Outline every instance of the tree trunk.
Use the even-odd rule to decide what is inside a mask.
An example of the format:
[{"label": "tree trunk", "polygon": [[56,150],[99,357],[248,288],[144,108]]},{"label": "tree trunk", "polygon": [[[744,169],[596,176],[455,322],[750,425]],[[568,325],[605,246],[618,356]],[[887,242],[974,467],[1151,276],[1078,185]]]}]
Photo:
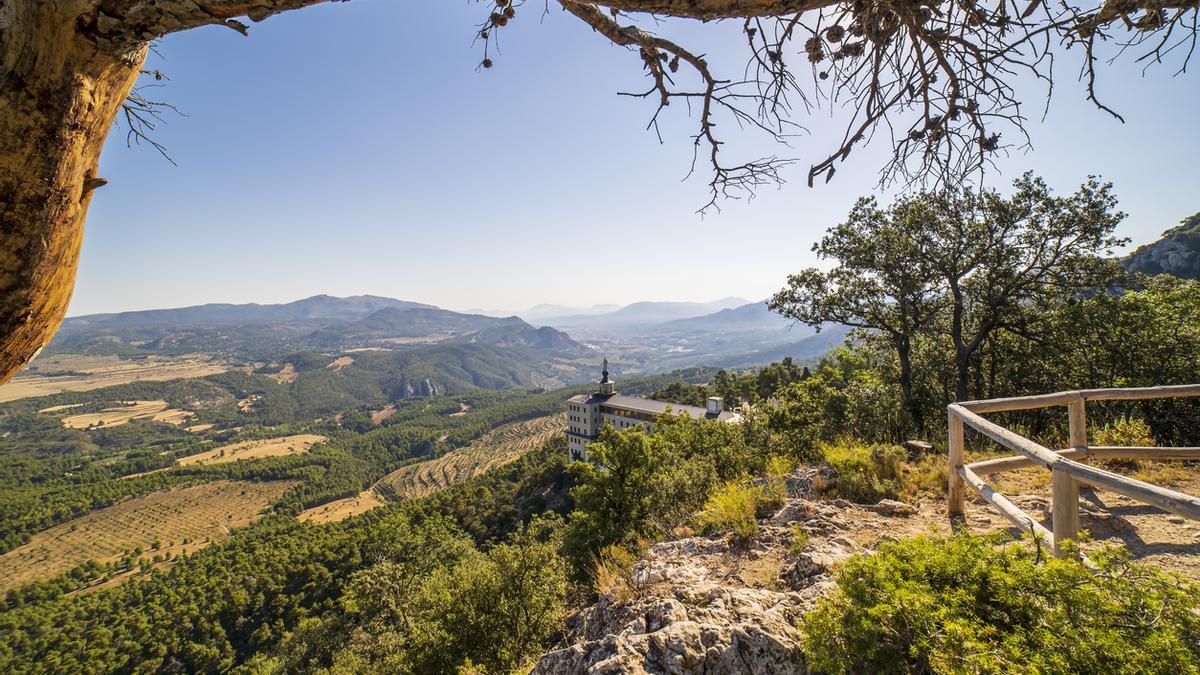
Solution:
[{"label": "tree trunk", "polygon": [[95,173],[103,142],[146,57],[145,44],[119,55],[102,50],[78,23],[89,11],[95,13],[94,4],[85,1],[7,0],[0,2],[0,224],[3,234],[0,243],[0,383],[7,380],[49,342],[68,308],[78,264],[85,216],[92,190],[101,183]]}]

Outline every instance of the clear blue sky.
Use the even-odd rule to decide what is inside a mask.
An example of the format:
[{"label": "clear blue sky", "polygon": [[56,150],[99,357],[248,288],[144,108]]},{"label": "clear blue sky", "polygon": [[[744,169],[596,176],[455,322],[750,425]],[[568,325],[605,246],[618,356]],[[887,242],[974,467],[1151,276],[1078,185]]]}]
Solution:
[{"label": "clear blue sky", "polygon": [[[520,309],[543,301],[576,305],[653,299],[704,300],[730,295],[761,299],[780,287],[787,273],[813,263],[810,244],[872,186],[886,146],[855,153],[830,184],[811,190],[804,185],[808,162],[832,147],[842,128],[835,110],[807,121],[814,134],[797,140],[793,153],[801,159],[783,190],[767,189],[751,202],[722,202],[722,212],[700,217],[694,211],[707,200],[705,175],[682,181],[689,163],[691,122],[679,108],[664,127],[665,145],[643,129],[652,111],[648,103],[615,94],[644,87],[638,55],[612,46],[572,17],[530,2],[504,32],[495,69],[476,71],[481,52],[471,41],[485,8],[477,3],[358,0],[284,14],[252,26],[248,39],[227,28],[211,27],[165,38],[151,62],[171,78],[165,87],[147,92],[184,110],[156,133],[179,164],[173,167],[147,146],[126,148],[122,129],[113,130],[102,158],[100,175],[111,180],[92,200],[72,314],[218,302],[282,302],[318,293],[386,295],[454,308]],[[1120,233],[1142,244],[1200,208],[1200,87],[1193,73],[1173,78],[1168,67],[1143,76],[1129,64],[1107,72],[1101,89],[1129,122],[1124,126],[1085,103],[1073,60],[1058,64],[1060,78],[1047,122],[1030,124],[1036,150],[1002,161],[1001,185],[1026,168],[1040,172],[1058,191],[1071,191],[1090,173],[1113,181],[1128,217]],[[739,72],[744,58],[736,27],[689,24],[669,33],[699,45],[726,72]],[[763,143],[726,125],[729,152],[753,156]],[[1040,115],[1041,89],[1025,88],[1035,121]]]}]

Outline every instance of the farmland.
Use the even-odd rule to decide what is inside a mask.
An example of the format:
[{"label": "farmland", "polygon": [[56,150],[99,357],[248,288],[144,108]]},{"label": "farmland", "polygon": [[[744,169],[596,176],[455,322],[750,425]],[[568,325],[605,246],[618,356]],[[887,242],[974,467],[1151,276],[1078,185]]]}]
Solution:
[{"label": "farmland", "polygon": [[311,522],[317,524],[340,521],[345,519],[371,510],[386,503],[373,488],[356,495],[340,499],[308,509],[300,513],[297,517],[301,522]]},{"label": "farmland", "polygon": [[218,481],[212,483],[155,492],[145,496],[120,502],[47,529],[33,536],[29,542],[0,556],[0,592],[31,581],[61,574],[89,560],[101,563],[119,560],[129,551],[141,546],[147,558],[153,555],[168,557],[195,551],[227,536],[232,529],[253,523],[267,506],[295,483],[291,481],[254,482]]},{"label": "farmland", "polygon": [[27,370],[0,387],[0,403],[29,397],[42,396],[69,391],[80,392],[139,381],[161,381],[183,378],[201,377],[226,371],[228,366],[208,360],[203,354],[180,358],[155,356],[134,360],[124,360],[114,356],[98,356],[67,354],[58,354],[36,359]]},{"label": "farmland", "polygon": [[179,458],[178,466],[219,464],[241,460],[247,460],[303,453],[308,451],[312,446],[326,440],[324,436],[313,434],[299,434],[291,436],[244,441],[219,447],[205,452]]},{"label": "farmland", "polygon": [[145,419],[179,425],[193,416],[191,412],[168,408],[167,402],[161,400],[137,401],[124,402],[118,405],[95,412],[74,414],[62,417],[62,425],[68,428],[83,429],[100,426],[109,427],[121,425],[135,419]]},{"label": "farmland", "polygon": [[404,467],[388,475],[376,486],[381,492],[401,498],[418,498],[450,485],[462,483],[491,469],[513,461],[565,430],[565,415],[552,415],[498,427],[467,446],[450,452],[438,458]]}]

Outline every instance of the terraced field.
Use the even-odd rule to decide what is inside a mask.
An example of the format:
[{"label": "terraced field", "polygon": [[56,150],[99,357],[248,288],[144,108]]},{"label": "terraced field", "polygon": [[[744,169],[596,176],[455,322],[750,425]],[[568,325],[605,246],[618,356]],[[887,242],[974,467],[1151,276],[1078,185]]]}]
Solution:
[{"label": "terraced field", "polygon": [[526,453],[538,447],[555,435],[563,433],[566,427],[565,415],[559,414],[507,425],[494,429],[466,447],[448,453],[435,459],[403,467],[383,478],[376,486],[377,491],[403,498],[415,498],[424,496],[444,487],[464,482],[489,470],[516,460]]},{"label": "terraced field", "polygon": [[[258,519],[263,510],[296,482],[292,481],[262,482],[218,481],[212,483],[161,491],[103,508],[38,533],[27,543],[0,556],[0,592],[33,580],[49,578],[67,571],[89,560],[100,562],[119,560],[126,552],[140,546],[144,557],[189,553],[226,538],[233,529],[246,526]],[[159,548],[152,550],[157,541]]]},{"label": "terraced field", "polygon": [[[169,408],[166,401],[159,400],[155,401],[128,401],[97,412],[68,415],[61,418],[62,424],[67,428],[84,429],[95,426],[111,427],[121,425],[135,419],[147,419],[179,425],[195,415],[191,412]],[[53,409],[43,409],[44,412]]]},{"label": "terraced field", "polygon": [[301,453],[306,452],[314,445],[327,440],[324,436],[313,434],[298,434],[290,436],[246,441],[223,446],[201,453],[180,458],[177,463],[179,466],[198,465],[208,465]]},{"label": "terraced field", "polygon": [[137,381],[156,381],[207,376],[229,370],[226,365],[210,361],[202,355],[176,358],[157,356],[136,360],[123,360],[113,356],[89,356],[64,354],[39,358],[25,371],[0,387],[0,402],[15,400],[27,397],[48,395],[68,391],[85,391]]}]

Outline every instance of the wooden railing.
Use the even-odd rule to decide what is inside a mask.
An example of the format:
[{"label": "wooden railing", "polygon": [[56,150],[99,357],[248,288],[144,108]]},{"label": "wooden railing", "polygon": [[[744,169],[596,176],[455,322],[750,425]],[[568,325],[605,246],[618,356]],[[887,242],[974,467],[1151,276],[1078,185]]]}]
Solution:
[{"label": "wooden railing", "polygon": [[[1141,388],[1080,390],[1041,395],[962,402],[948,406],[948,483],[948,509],[952,518],[962,517],[965,504],[965,487],[970,486],[987,502],[1022,530],[1033,532],[1050,546],[1058,558],[1066,554],[1060,543],[1077,538],[1079,529],[1078,487],[1080,483],[1109,490],[1193,520],[1200,520],[1200,498],[1081,463],[1079,459],[1200,459],[1200,447],[1088,447],[1085,406],[1088,401],[1149,399],[1200,396],[1200,384]],[[987,484],[981,476],[1036,465],[1044,466],[1052,472],[1051,531],[1047,529]],[[984,413],[1038,409],[1066,405],[1069,424],[1069,448],[1053,451],[982,417]],[[964,428],[969,427],[1020,455],[964,464]]]}]

